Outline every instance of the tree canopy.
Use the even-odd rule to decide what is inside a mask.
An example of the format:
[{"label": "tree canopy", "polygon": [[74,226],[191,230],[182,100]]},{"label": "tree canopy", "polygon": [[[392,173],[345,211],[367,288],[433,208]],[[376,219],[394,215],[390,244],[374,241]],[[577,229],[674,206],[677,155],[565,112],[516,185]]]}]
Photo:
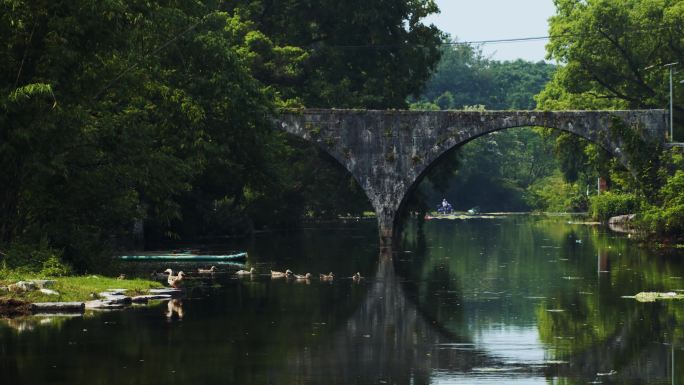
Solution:
[{"label": "tree canopy", "polygon": [[[580,103],[579,94],[587,98],[584,108],[590,109],[610,107],[645,108],[664,108],[668,105],[669,91],[667,86],[668,72],[662,66],[668,63],[683,61],[684,43],[681,32],[684,27],[684,4],[678,1],[656,0],[554,0],[558,13],[549,20],[551,38],[547,46],[548,58],[556,60],[563,65],[539,100],[543,102],[548,99],[547,94],[560,87],[567,95],[557,95],[568,101],[572,99]],[[678,112],[682,112],[682,104],[678,102],[675,107]]]},{"label": "tree canopy", "polygon": [[[130,238],[135,224],[144,224],[148,241],[211,234],[245,233],[254,227],[300,218],[312,209],[320,213],[332,210],[327,198],[345,197],[350,203],[364,194],[312,147],[288,141],[271,127],[270,116],[281,106],[404,107],[407,96],[422,85],[439,57],[440,30],[422,23],[423,17],[438,10],[432,0],[366,1],[355,6],[329,1],[210,1],[183,3],[152,1],[40,1],[10,0],[0,3],[0,40],[5,48],[0,55],[0,215],[0,255],[27,259],[22,245],[38,245],[64,257],[81,269],[91,268],[104,252]],[[336,213],[363,204],[338,205]],[[330,186],[315,192],[310,183]],[[327,183],[342,175],[341,183]]]},{"label": "tree canopy", "polygon": [[406,106],[406,97],[417,92],[428,78],[440,55],[439,45],[444,35],[435,26],[423,24],[424,17],[439,11],[434,0],[352,0],[343,2],[332,0],[244,0],[231,3],[233,10],[279,45],[302,47],[308,55],[299,77],[283,79],[257,75],[264,82],[277,85],[285,97],[296,99],[308,107],[402,108]]},{"label": "tree canopy", "polygon": [[[547,46],[548,58],[557,60],[561,65],[552,80],[536,98],[541,109],[612,109],[667,108],[669,100],[669,72],[666,64],[682,62],[684,54],[684,41],[682,33],[684,26],[684,4],[678,1],[660,0],[555,0],[557,12],[550,20],[550,41]],[[682,229],[684,213],[668,187],[677,183],[677,169],[681,166],[676,149],[659,157],[660,150],[654,145],[646,143],[633,133],[621,132],[626,143],[638,143],[625,150],[633,163],[632,172],[628,173],[612,161],[608,161],[602,150],[567,134],[555,135],[556,150],[561,156],[561,163],[566,176],[569,180],[590,179],[599,176],[605,177],[616,191],[615,202],[626,200],[618,193],[637,195],[649,227],[663,233],[675,234]],[[675,87],[674,94],[675,139],[679,137],[682,118],[681,87]],[[594,201],[596,205],[607,206],[604,198]],[[677,84],[681,76],[675,72],[674,80]]]}]

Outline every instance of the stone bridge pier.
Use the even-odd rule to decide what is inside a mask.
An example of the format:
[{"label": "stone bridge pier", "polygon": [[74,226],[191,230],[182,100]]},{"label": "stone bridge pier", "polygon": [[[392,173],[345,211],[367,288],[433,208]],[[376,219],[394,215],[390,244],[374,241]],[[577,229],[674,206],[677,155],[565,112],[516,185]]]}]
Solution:
[{"label": "stone bridge pier", "polygon": [[449,151],[482,135],[509,128],[539,126],[557,129],[573,133],[598,144],[612,154],[629,169],[629,159],[622,149],[624,145],[622,138],[616,133],[625,128],[638,132],[644,139],[664,142],[667,129],[667,114],[665,110],[587,111],[435,111],[303,109],[282,112],[273,119],[277,128],[316,144],[342,164],[355,178],[368,197],[377,214],[381,246],[391,245],[396,225],[397,214],[402,210],[406,198],[435,163]]}]

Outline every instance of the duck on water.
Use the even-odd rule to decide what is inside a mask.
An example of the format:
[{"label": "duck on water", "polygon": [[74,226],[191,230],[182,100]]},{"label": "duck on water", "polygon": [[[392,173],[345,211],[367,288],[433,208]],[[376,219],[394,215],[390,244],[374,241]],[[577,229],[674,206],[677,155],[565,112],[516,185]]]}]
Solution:
[{"label": "duck on water", "polygon": [[178,288],[183,280],[185,275],[182,271],[179,271],[176,276],[173,275],[173,271],[170,269],[166,269],[164,273],[168,273],[167,283],[171,286],[175,288]]}]

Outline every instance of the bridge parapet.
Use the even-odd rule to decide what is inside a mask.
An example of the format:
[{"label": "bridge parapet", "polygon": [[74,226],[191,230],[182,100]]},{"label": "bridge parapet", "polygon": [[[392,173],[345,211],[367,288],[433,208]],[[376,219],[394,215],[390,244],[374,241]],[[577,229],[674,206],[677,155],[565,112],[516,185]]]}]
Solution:
[{"label": "bridge parapet", "polygon": [[558,129],[578,135],[598,144],[614,155],[624,166],[629,167],[628,157],[622,152],[622,139],[612,131],[619,125],[634,130],[648,140],[665,141],[667,129],[667,112],[663,110],[581,111],[429,111],[305,109],[281,112],[274,120],[278,128],[317,144],[347,168],[363,188],[376,211],[383,243],[390,243],[396,215],[409,191],[417,184],[438,159],[452,149],[485,134],[513,127],[539,126]]}]

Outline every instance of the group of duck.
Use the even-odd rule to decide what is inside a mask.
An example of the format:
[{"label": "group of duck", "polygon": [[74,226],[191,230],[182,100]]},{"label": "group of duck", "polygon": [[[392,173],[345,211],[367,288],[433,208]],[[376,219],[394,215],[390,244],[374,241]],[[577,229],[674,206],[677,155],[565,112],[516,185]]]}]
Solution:
[{"label": "group of duck", "polygon": [[[270,277],[275,279],[278,278],[285,278],[303,281],[309,280],[312,278],[312,274],[308,273],[304,274],[296,274],[287,268],[284,272],[270,270]],[[180,271],[174,276],[172,269],[167,269],[160,276],[166,278],[170,287],[178,288],[184,280],[185,275],[184,271]],[[255,268],[252,267],[250,270],[238,270],[234,275],[241,277],[255,275]],[[212,266],[208,269],[198,268],[197,270],[198,274],[212,274],[218,271],[217,266]],[[332,282],[335,278],[334,274],[331,272],[327,274],[319,274],[319,279],[322,281]],[[359,272],[356,272],[351,278],[353,281],[358,282],[363,278]],[[153,273],[154,278],[159,278],[157,273]]]},{"label": "group of duck", "polygon": [[[296,274],[287,268],[285,271],[276,271],[270,270],[270,278],[288,278],[302,281],[309,280],[313,277],[311,273],[301,274]],[[252,267],[250,270],[240,270],[235,273],[238,276],[250,276],[255,274],[255,268]],[[331,272],[327,274],[319,274],[319,279],[322,281],[333,281],[335,277],[333,273]],[[362,278],[361,274],[357,272],[351,278],[358,283]]]}]

